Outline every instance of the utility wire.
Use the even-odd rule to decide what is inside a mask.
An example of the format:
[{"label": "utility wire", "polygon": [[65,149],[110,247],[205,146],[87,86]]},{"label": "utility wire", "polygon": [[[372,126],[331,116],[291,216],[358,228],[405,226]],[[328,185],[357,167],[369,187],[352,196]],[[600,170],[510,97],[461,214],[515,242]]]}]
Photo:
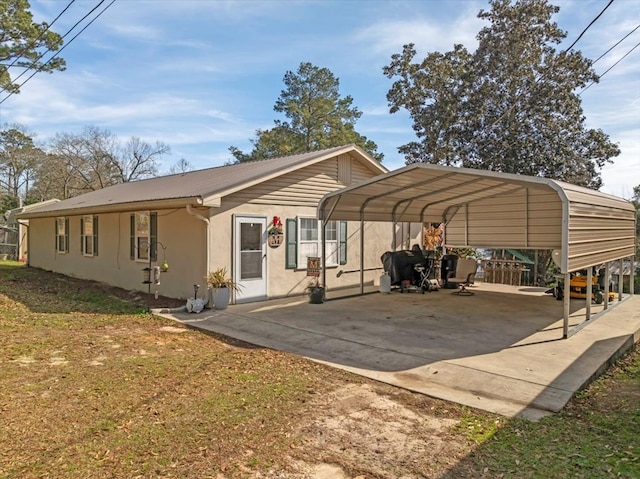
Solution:
[{"label": "utility wire", "polygon": [[[76,0],[71,0],[69,4],[59,13],[51,23],[47,25],[47,28],[42,31],[39,36],[27,45],[19,52],[11,63],[6,66],[7,70],[15,64],[29,49],[33,48],[36,44],[44,35],[55,23],[70,7]],[[5,91],[4,87],[1,91]]]},{"label": "utility wire", "polygon": [[615,44],[606,51],[591,64],[593,65],[596,63],[606,55],[610,52],[623,41],[633,33],[640,28],[640,23],[639,25],[635,27],[632,31],[627,34]]},{"label": "utility wire", "polygon": [[[587,31],[602,15],[609,7],[613,2],[615,0],[610,0],[609,2],[603,9],[583,30],[572,44],[567,48],[562,51],[561,54],[570,51],[578,42]],[[491,131],[495,126],[499,122],[509,113],[515,108],[516,104],[515,102],[506,110],[490,125],[486,131]],[[542,75],[535,80],[534,85],[540,82],[544,75]]]},{"label": "utility wire", "polygon": [[567,51],[571,50],[586,32],[600,17],[609,7],[613,2],[615,0],[610,0],[609,2],[604,8],[589,24],[580,34],[576,39],[565,51]]},{"label": "utility wire", "polygon": [[[19,89],[23,86],[34,76],[42,70],[42,68],[52,61],[56,57],[97,19],[117,0],[113,0],[101,11],[86,25],[61,48],[44,63],[41,67],[37,69],[23,82],[19,85]],[[81,22],[101,5],[106,0],[101,0],[101,2],[71,28],[63,37],[67,35]],[[7,96],[0,101],[0,105],[6,101],[10,97],[15,93],[11,91]],[[24,74],[28,70],[25,70]]]},{"label": "utility wire", "polygon": [[[616,62],[598,77],[601,78],[619,63],[626,57],[634,50],[639,46],[640,46],[640,42],[639,42],[624,55]],[[580,92],[579,95],[580,95],[589,88],[597,82],[593,81]]]}]

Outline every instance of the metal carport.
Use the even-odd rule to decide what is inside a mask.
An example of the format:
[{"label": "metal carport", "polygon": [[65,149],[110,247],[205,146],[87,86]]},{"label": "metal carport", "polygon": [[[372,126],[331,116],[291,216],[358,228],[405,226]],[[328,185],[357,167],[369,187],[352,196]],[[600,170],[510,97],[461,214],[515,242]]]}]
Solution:
[{"label": "metal carport", "polygon": [[[636,211],[630,202],[612,195],[551,179],[471,169],[424,164],[413,164],[325,195],[318,205],[318,218],[326,222],[333,219],[361,221],[361,232],[365,221],[428,223],[446,223],[445,246],[452,247],[537,249],[555,250],[556,258],[565,280],[563,338],[568,337],[569,311],[569,273],[588,268],[588,284],[591,284],[591,267],[605,263],[607,277],[609,262],[629,257],[632,262],[635,251],[635,233]],[[364,234],[361,234],[360,255],[360,289],[362,294],[364,267],[362,261],[364,249]],[[587,320],[590,314],[590,301],[587,300]]]}]

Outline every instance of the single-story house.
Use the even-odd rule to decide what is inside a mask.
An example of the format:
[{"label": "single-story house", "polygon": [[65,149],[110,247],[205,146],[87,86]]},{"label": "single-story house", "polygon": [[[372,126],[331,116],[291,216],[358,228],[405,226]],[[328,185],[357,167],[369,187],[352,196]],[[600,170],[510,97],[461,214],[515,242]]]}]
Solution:
[{"label": "single-story house", "polygon": [[[206,273],[225,267],[239,287],[232,301],[239,302],[255,301],[303,293],[309,282],[307,267],[308,259],[321,257],[322,242],[321,225],[316,215],[319,201],[326,194],[387,172],[386,168],[356,145],[347,145],[334,148],[266,160],[224,166],[120,184],[18,213],[16,218],[29,221],[28,265],[77,277],[95,280],[128,289],[147,291],[143,269],[168,264],[168,271],[160,274],[160,284],[151,287],[160,294],[176,298],[192,297],[196,283],[204,289]],[[348,221],[328,221],[325,230],[326,266],[326,286],[331,289],[358,285],[361,280],[358,274],[361,264],[365,265],[364,279],[371,284],[380,277],[382,264],[379,257],[396,243],[391,223]],[[366,230],[367,249],[360,248],[360,238]]]}]

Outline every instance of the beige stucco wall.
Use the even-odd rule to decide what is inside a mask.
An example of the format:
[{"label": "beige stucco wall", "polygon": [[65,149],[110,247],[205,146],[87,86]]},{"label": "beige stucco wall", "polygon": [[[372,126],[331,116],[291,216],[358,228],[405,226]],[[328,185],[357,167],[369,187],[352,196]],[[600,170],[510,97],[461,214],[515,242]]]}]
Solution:
[{"label": "beige stucco wall", "polygon": [[[158,213],[158,239],[166,248],[158,247],[158,265],[166,258],[169,264],[169,273],[162,274],[160,286],[152,285],[151,291],[168,297],[187,298],[193,294],[193,284],[201,284],[201,294],[205,287],[204,278],[207,272],[224,266],[232,274],[234,265],[233,246],[234,215],[265,216],[268,226],[274,216],[279,216],[285,223],[286,218],[316,217],[318,200],[326,193],[348,185],[339,178],[337,157],[294,171],[223,197],[219,207],[194,207],[192,212],[210,220],[208,234],[206,222],[189,213],[186,208],[166,210],[152,210]],[[29,257],[30,265],[76,277],[96,280],[131,290],[146,291],[142,270],[148,263],[132,261],[129,253],[130,232],[130,212],[99,214],[99,254],[95,257],[84,257],[80,251],[80,216],[70,216],[70,243],[69,254],[55,253],[55,218],[31,219]],[[305,269],[286,269],[285,258],[286,244],[275,248],[267,247],[267,297],[272,298],[302,294],[309,282]],[[368,222],[364,224],[365,240],[364,257],[365,283],[377,284],[382,271],[381,254],[393,248],[393,229],[390,223]],[[347,264],[327,269],[327,287],[331,289],[360,285],[360,222],[348,222]],[[342,165],[352,169],[351,182],[373,176],[378,172],[368,169],[350,156],[342,159]],[[206,264],[207,252],[209,256],[208,268]]]},{"label": "beige stucco wall", "polygon": [[[69,252],[61,254],[55,251],[55,218],[38,218],[30,220],[29,243],[29,265],[80,278],[91,279],[131,290],[147,291],[147,285],[142,284],[143,270],[149,263],[130,260],[130,213],[99,214],[99,224],[98,255],[93,257],[82,256],[80,249],[80,216],[69,216]],[[160,295],[179,298],[185,298],[193,294],[193,284],[204,284],[204,276],[205,224],[187,213],[186,209],[158,210],[158,239],[166,248],[158,247],[158,264],[166,258],[169,264],[169,272],[161,274],[161,285],[152,285],[151,289],[152,293],[157,289]]]},{"label": "beige stucco wall", "polygon": [[[224,200],[221,208],[211,208],[211,252],[210,269],[225,267],[232,272],[234,260],[232,250],[233,219],[235,215],[259,216],[266,217],[268,227],[274,216],[279,216],[285,225],[288,218],[305,217],[316,217],[316,209],[312,207],[303,207],[255,204],[248,203],[238,204]],[[309,282],[304,265],[296,270],[286,268],[286,243],[276,247],[267,247],[267,297],[272,298],[301,294]],[[382,265],[380,257],[384,252],[392,249],[392,228],[390,224],[377,222],[366,222],[364,226],[365,235],[364,268],[381,268],[365,272],[365,283],[377,284],[382,271]],[[360,277],[358,272],[348,272],[360,268],[360,222],[348,222],[347,227],[347,264],[327,268],[327,288],[332,289],[359,285]]]},{"label": "beige stucco wall", "polygon": [[[224,267],[233,272],[233,259],[232,240],[234,215],[261,216],[266,218],[268,228],[274,215],[280,217],[285,226],[287,218],[306,217],[316,217],[318,203],[324,194],[348,185],[339,178],[338,158],[333,158],[281,176],[274,180],[256,185],[223,198],[220,207],[210,209],[211,233],[210,237],[211,251],[210,269]],[[272,298],[302,294],[309,282],[305,269],[300,264],[298,270],[286,269],[286,236],[283,244],[275,248],[267,247],[267,297]],[[364,282],[377,284],[382,271],[381,254],[392,249],[393,241],[393,230],[390,223],[366,222],[364,226],[365,237],[364,262],[365,273]],[[349,222],[347,226],[347,264],[327,268],[326,279],[328,289],[360,285],[360,222]],[[359,162],[350,159],[345,164],[352,169],[351,182],[375,176],[376,172],[363,167]]]}]

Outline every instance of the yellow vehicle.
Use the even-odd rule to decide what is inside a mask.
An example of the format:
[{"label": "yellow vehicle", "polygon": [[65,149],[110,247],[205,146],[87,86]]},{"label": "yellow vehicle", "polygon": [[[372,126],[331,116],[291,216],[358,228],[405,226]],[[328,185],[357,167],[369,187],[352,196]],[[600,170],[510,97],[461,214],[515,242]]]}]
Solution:
[{"label": "yellow vehicle", "polygon": [[[587,296],[587,273],[586,269],[581,271],[570,274],[570,298],[580,298],[585,299]],[[604,276],[597,273],[594,267],[594,271],[592,275],[592,301],[599,305],[604,302]],[[564,293],[564,283],[559,281],[553,291],[554,297],[558,300],[562,300]],[[609,288],[609,300],[611,301],[615,299],[615,293]]]}]

